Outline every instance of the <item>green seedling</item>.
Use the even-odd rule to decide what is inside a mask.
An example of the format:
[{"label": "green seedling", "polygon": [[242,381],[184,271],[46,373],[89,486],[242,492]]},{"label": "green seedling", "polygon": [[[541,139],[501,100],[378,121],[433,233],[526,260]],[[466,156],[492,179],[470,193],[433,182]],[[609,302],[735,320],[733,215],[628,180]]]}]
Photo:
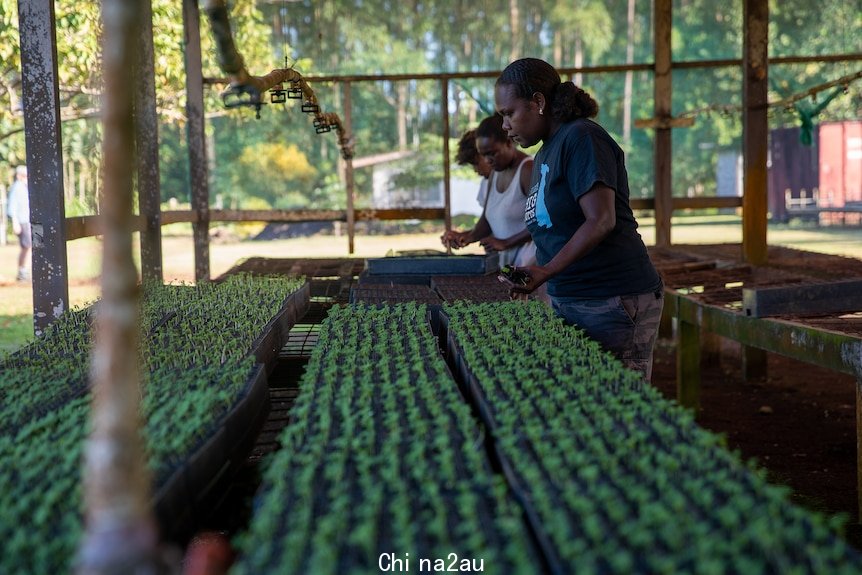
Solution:
[{"label": "green seedling", "polygon": [[522,286],[526,285],[530,281],[530,276],[524,271],[507,264],[502,267],[500,271],[502,275],[514,284]]}]

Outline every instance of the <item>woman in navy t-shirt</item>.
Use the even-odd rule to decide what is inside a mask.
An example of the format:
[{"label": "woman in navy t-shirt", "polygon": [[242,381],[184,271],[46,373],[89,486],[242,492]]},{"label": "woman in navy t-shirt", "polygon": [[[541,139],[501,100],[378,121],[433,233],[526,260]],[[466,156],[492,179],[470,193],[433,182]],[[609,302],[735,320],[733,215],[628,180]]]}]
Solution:
[{"label": "woman in navy t-shirt", "polygon": [[525,286],[511,286],[513,294],[531,292],[546,282],[555,311],[568,322],[582,329],[631,368],[640,371],[647,380],[651,376],[652,354],[663,304],[662,283],[650,260],[629,203],[629,191],[623,151],[605,130],[591,119],[598,114],[598,105],[592,97],[571,82],[562,82],[558,73],[550,64],[538,59],[526,58],[510,63],[497,80],[495,91],[496,109],[504,117],[503,126],[512,140],[525,148],[543,142],[535,158],[525,214],[525,222],[536,244],[538,265],[520,268],[531,277]]}]

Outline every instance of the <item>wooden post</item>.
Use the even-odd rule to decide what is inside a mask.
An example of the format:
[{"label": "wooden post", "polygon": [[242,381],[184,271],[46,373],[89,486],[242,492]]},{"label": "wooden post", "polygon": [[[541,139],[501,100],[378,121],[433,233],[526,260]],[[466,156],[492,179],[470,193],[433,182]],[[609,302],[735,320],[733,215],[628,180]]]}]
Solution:
[{"label": "wooden post", "polygon": [[750,346],[742,346],[742,370],[744,381],[750,381],[765,380],[768,372],[768,353],[761,349]]},{"label": "wooden post", "polygon": [[678,316],[677,321],[677,355],[676,359],[677,369],[677,400],[683,406],[698,411],[700,404],[700,387],[701,383],[700,364],[701,357],[700,342],[700,326],[685,321]]},{"label": "wooden post", "polygon": [[[352,158],[345,159],[345,171],[347,203],[348,253],[355,254],[355,207],[354,203],[355,189],[355,184]],[[352,122],[352,104],[351,81],[346,81],[343,86],[344,96],[344,111],[345,131],[348,135],[353,133]]]},{"label": "wooden post", "polygon": [[65,237],[65,222],[62,144],[54,5],[53,0],[19,0],[18,5],[23,97],[25,139],[29,181],[28,186],[31,213],[34,332],[37,337],[69,308],[67,259]]},{"label": "wooden post", "polygon": [[[443,156],[444,178],[444,221],[445,231],[449,232],[452,226],[451,219],[451,192],[450,169],[450,151],[449,147],[450,129],[450,123],[448,110],[449,92],[449,79],[445,77],[441,79],[442,102],[443,136]],[[447,247],[447,253],[451,253],[451,247]]]},{"label": "wooden post", "polygon": [[721,356],[722,338],[718,335],[701,328],[700,338],[701,356],[701,367],[720,367],[721,361]]},{"label": "wooden post", "polygon": [[104,234],[101,282],[102,294],[95,326],[95,342],[92,354],[91,381],[93,404],[91,413],[92,431],[85,447],[85,466],[83,474],[86,533],[82,544],[78,574],[155,573],[157,532],[150,505],[150,477],[145,463],[143,440],[140,434],[140,381],[137,362],[138,326],[138,277],[132,254],[133,159],[134,137],[133,105],[135,86],[133,75],[140,13],[139,0],[104,0],[102,12],[104,26],[102,51],[104,84],[102,107],[104,132],[103,149],[105,173],[101,212]]},{"label": "wooden post", "polygon": [[209,246],[208,239],[209,215],[209,195],[206,146],[200,35],[200,14],[197,0],[183,0],[183,16],[185,40],[185,55],[187,102],[187,137],[189,152],[192,208],[197,216],[197,221],[193,223],[193,233],[195,257],[195,275],[196,281],[208,280],[210,276]]},{"label": "wooden post", "polygon": [[158,119],[155,86],[152,17],[152,0],[141,1],[140,34],[136,76],[137,86],[135,97],[137,184],[139,200],[139,212],[144,218],[145,223],[140,239],[142,278],[146,281],[163,282],[161,240],[160,183],[158,147]]},{"label": "wooden post", "polygon": [[744,36],[743,41],[743,200],[743,254],[746,262],[757,265],[767,263],[767,162],[768,140],[767,98],[768,84],[768,3],[764,0],[744,0],[743,17]]},{"label": "wooden post", "polygon": [[[672,105],[671,35],[672,23],[672,0],[655,0],[654,17],[655,41],[654,47],[655,61],[654,84],[654,116],[659,122],[671,119]],[[654,161],[655,194],[655,245],[659,247],[667,247],[671,245],[672,188],[672,139],[670,126],[657,125],[655,132]]]},{"label": "wooden post", "polygon": [[662,311],[658,331],[658,338],[663,339],[672,339],[674,336],[674,330],[673,326],[674,318],[674,314],[669,305],[664,305]]}]

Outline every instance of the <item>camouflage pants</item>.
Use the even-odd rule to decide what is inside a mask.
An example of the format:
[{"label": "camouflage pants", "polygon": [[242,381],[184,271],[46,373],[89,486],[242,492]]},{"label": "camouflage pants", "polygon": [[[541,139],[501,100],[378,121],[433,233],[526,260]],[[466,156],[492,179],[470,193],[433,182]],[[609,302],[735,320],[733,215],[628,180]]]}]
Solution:
[{"label": "camouflage pants", "polygon": [[659,291],[644,294],[612,297],[607,299],[592,299],[565,297],[552,297],[553,309],[567,324],[575,326],[585,331],[587,335],[601,344],[604,349],[614,354],[627,368],[641,372],[647,381],[650,380],[652,368],[652,354],[660,321],[663,305],[663,292]]}]

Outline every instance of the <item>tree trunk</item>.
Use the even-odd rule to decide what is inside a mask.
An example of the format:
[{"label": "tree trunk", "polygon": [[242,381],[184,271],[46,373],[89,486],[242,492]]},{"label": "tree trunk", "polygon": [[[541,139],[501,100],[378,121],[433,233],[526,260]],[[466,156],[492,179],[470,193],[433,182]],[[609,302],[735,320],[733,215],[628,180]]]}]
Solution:
[{"label": "tree trunk", "polygon": [[563,67],[562,59],[563,49],[563,42],[562,33],[559,29],[554,31],[553,40],[553,52],[554,66],[560,68],[558,67]]},{"label": "tree trunk", "polygon": [[398,150],[405,150],[407,147],[407,106],[409,96],[408,91],[408,85],[406,81],[399,81],[396,85],[397,119],[398,145]]},{"label": "tree trunk", "polygon": [[[633,71],[628,70],[625,75],[623,115],[623,142],[624,146],[627,150],[631,142],[632,106],[633,77]],[[628,22],[627,33],[626,64],[632,64],[634,60],[634,31],[635,9],[635,0],[628,0],[627,24]]]},{"label": "tree trunk", "polygon": [[[574,50],[574,67],[579,68],[583,67],[584,60],[583,43],[579,34],[575,39]],[[574,76],[574,83],[578,86],[582,86],[583,82],[583,74],[579,72]]]},{"label": "tree trunk", "polygon": [[68,204],[74,196],[74,180],[73,182],[74,175],[74,161],[68,160],[63,162],[64,201]]},{"label": "tree trunk", "polygon": [[521,27],[518,0],[509,0],[509,15],[511,34],[511,45],[509,55],[509,63],[519,58],[520,54],[523,34]]},{"label": "tree trunk", "polygon": [[78,198],[81,205],[84,205],[86,197],[86,193],[89,183],[89,172],[90,174],[89,164],[86,160],[82,160],[78,174]]}]

